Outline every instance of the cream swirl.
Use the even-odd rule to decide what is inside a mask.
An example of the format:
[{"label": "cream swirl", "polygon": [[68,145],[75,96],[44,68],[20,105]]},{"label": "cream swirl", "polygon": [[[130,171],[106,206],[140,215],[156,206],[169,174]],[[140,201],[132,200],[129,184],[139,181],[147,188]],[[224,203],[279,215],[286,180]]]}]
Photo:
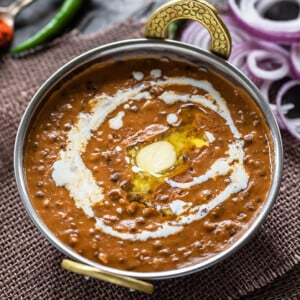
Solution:
[{"label": "cream swirl", "polygon": [[[102,94],[93,100],[94,105],[90,113],[86,114],[80,113],[78,121],[68,133],[66,149],[60,151],[59,158],[53,165],[52,178],[57,186],[64,186],[69,192],[77,207],[82,209],[86,215],[96,220],[96,227],[107,234],[126,240],[146,240],[150,238],[162,238],[176,233],[182,230],[184,226],[204,217],[213,209],[234,194],[246,188],[248,183],[248,175],[243,165],[244,156],[243,143],[241,136],[232,119],[226,103],[219,93],[208,81],[191,79],[186,77],[164,77],[164,79],[140,83],[134,87],[125,89],[117,92],[113,95]],[[155,231],[141,230],[135,233],[126,233],[117,231],[111,226],[105,224],[102,219],[95,216],[93,210],[93,205],[104,200],[103,189],[96,182],[91,172],[85,165],[81,157],[84,152],[89,140],[93,137],[93,132],[101,126],[109,114],[128,101],[138,101],[144,99],[152,99],[152,95],[145,90],[145,86],[157,86],[162,87],[166,90],[159,96],[160,100],[167,104],[171,104],[178,101],[185,102],[192,102],[211,109],[223,118],[233,135],[234,141],[228,145],[227,155],[215,161],[205,173],[193,178],[190,182],[181,183],[168,178],[164,179],[170,186],[185,189],[204,182],[215,177],[229,174],[230,183],[205,205],[191,207],[174,221],[159,223]],[[186,85],[200,88],[208,93],[206,96],[186,94],[179,94],[166,89],[172,85]]]}]

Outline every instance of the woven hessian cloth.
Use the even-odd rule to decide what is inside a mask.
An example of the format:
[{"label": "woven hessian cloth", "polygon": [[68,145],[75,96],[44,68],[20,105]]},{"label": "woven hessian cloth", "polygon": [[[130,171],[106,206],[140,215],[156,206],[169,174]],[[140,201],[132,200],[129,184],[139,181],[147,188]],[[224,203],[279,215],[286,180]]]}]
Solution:
[{"label": "woven hessian cloth", "polygon": [[50,44],[48,48],[23,58],[15,59],[4,56],[0,62],[0,189],[0,226],[1,249],[0,254],[0,299],[151,299],[296,299],[300,298],[299,262],[300,258],[299,245],[300,143],[283,131],[285,168],[279,197],[266,221],[251,241],[235,254],[218,265],[192,275],[180,278],[154,282],[155,292],[151,297],[138,292],[131,292],[127,289],[92,279],[87,280],[82,276],[65,271],[59,266],[64,255],[48,242],[31,221],[24,208],[17,191],[13,170],[13,149],[15,136],[19,121],[26,106],[40,85],[58,68],[79,54],[94,47],[117,40],[141,37],[144,24],[129,22],[114,27],[103,33],[87,37],[72,33]]}]

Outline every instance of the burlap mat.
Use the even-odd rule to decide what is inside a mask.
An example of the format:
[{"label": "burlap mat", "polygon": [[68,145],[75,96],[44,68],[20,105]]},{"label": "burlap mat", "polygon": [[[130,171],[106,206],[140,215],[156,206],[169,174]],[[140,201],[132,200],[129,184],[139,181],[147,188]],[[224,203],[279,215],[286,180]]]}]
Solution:
[{"label": "burlap mat", "polygon": [[[126,289],[66,272],[59,265],[64,256],[49,243],[35,227],[27,215],[16,190],[13,171],[13,144],[19,120],[28,102],[36,90],[49,75],[73,57],[93,47],[117,40],[142,36],[143,24],[129,22],[115,27],[104,33],[91,36],[86,38],[74,33],[52,43],[47,49],[22,59],[13,59],[9,57],[3,57],[0,62],[0,155],[0,215],[1,219],[0,234],[1,251],[0,256],[0,299],[150,299],[150,297],[137,292],[131,292]],[[155,282],[155,292],[152,299],[239,299],[295,299],[300,297],[299,269],[297,265],[300,259],[299,246],[299,231],[300,143],[283,131],[285,151],[285,170],[280,194],[275,205],[265,223],[253,239],[237,253],[217,266],[187,277],[163,281]]]}]

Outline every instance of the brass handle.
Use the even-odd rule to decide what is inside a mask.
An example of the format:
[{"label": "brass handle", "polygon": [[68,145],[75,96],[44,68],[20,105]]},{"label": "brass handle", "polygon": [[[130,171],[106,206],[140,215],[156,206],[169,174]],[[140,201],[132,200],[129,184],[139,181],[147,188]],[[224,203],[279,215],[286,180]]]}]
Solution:
[{"label": "brass handle", "polygon": [[62,268],[75,273],[91,277],[112,283],[121,286],[129,288],[149,294],[152,294],[154,289],[153,285],[147,282],[139,280],[129,277],[125,276],[117,275],[86,265],[72,261],[64,258],[61,264]]},{"label": "brass handle", "polygon": [[173,22],[180,19],[191,19],[199,22],[207,29],[210,35],[210,51],[228,60],[231,52],[231,39],[229,31],[217,13],[216,9],[210,4],[202,0],[175,0],[167,3],[158,8],[150,17],[145,28],[145,36],[148,38],[158,38],[162,39],[165,38],[168,25]]}]

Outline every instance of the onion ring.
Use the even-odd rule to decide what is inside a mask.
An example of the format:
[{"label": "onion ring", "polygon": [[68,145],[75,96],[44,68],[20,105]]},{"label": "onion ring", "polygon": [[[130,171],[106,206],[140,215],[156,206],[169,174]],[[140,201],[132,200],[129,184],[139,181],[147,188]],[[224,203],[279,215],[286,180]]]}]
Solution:
[{"label": "onion ring", "polygon": [[276,98],[277,112],[284,124],[286,129],[295,137],[299,140],[300,140],[300,116],[299,114],[299,118],[290,119],[286,117],[286,116],[288,112],[296,106],[293,103],[283,104],[283,98],[286,93],[292,88],[296,86],[300,86],[300,81],[295,80],[291,80],[284,84],[280,89],[278,93]]},{"label": "onion ring", "polygon": [[[265,18],[259,13],[258,9],[263,10],[267,9],[270,6],[279,1],[274,1],[266,0],[268,1],[256,0],[240,0],[238,5],[236,0],[228,0],[229,9],[233,17],[239,25],[249,33],[257,37],[264,39],[268,41],[272,41],[283,44],[289,44],[296,43],[300,42],[300,12],[296,19],[285,21],[278,21],[270,20]],[[294,0],[299,6],[300,8],[300,0]]]},{"label": "onion ring", "polygon": [[[287,123],[292,123],[284,115],[287,109],[291,109],[293,107],[277,103],[282,103],[280,99],[285,93],[283,89],[286,83],[282,85],[282,80],[288,76],[294,75],[295,78],[300,78],[300,44],[293,44],[290,49],[268,41],[258,39],[254,34],[250,35],[244,31],[242,27],[238,26],[234,18],[229,15],[225,15],[221,17],[231,33],[232,41],[232,50],[229,62],[233,64],[258,86],[264,98],[269,105],[277,120],[278,124],[281,129],[288,129],[292,134],[298,138],[297,134],[293,133],[296,130],[288,127]],[[205,28],[196,22],[192,21],[183,29],[180,39],[181,41],[195,45],[202,48],[208,49],[210,41],[210,37]],[[258,13],[263,14],[269,9],[271,5],[278,3],[283,0],[251,0],[251,4],[255,2]],[[274,91],[277,95],[276,104],[270,103],[270,89],[272,84],[278,80],[277,86],[281,86],[280,90],[280,96],[277,92],[277,87]],[[245,1],[241,0],[244,12],[248,6]],[[300,0],[295,0],[299,5],[300,9]],[[300,40],[300,29],[298,36]]]},{"label": "onion ring", "polygon": [[264,69],[260,67],[259,68],[258,61],[261,60],[266,59],[270,59],[270,53],[264,50],[254,50],[250,52],[250,53],[247,57],[247,64],[249,69],[252,74],[259,78],[269,80],[277,80],[282,78],[286,76],[289,72],[289,65],[288,61],[284,57],[277,53],[273,53],[271,57],[271,59],[275,59],[275,62],[277,62],[281,65],[279,67],[271,70]]},{"label": "onion ring", "polygon": [[210,41],[210,37],[208,31],[200,24],[194,21],[188,23],[188,25],[183,31],[181,35],[180,40],[187,43],[195,45],[202,48],[207,49],[209,48]]},{"label": "onion ring", "polygon": [[293,44],[291,47],[290,57],[291,61],[291,70],[294,77],[300,80],[300,44]]}]

